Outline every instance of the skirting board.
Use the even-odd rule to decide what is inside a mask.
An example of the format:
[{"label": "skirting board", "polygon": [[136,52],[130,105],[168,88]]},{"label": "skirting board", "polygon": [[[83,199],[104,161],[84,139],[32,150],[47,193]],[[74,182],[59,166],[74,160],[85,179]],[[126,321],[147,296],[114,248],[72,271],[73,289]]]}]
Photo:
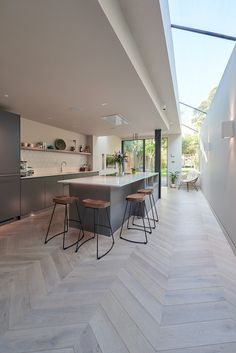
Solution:
[{"label": "skirting board", "polygon": [[235,255],[236,255],[236,246],[230,236],[229,233],[228,233],[223,225],[215,212],[206,196],[205,195],[202,190],[201,191],[207,202],[209,206],[221,229],[225,236],[225,237],[229,244],[231,248]]}]

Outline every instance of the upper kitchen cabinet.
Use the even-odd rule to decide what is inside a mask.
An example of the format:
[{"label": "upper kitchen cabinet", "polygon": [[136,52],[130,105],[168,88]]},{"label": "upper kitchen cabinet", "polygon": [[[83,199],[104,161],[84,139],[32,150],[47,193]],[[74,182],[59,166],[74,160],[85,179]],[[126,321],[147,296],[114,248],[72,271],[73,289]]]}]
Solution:
[{"label": "upper kitchen cabinet", "polygon": [[20,117],[15,114],[3,111],[0,111],[0,196],[0,223],[20,216]]},{"label": "upper kitchen cabinet", "polygon": [[4,111],[0,111],[0,176],[4,176],[11,175],[11,176],[20,174],[20,116],[9,112]]}]

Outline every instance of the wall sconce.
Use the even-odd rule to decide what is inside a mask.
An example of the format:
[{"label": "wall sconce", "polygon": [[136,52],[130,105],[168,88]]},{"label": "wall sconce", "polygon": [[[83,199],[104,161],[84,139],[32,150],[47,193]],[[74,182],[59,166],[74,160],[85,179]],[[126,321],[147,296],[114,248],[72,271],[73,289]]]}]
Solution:
[{"label": "wall sconce", "polygon": [[232,120],[228,121],[223,121],[221,126],[222,134],[222,138],[229,138],[234,137],[234,121]]}]

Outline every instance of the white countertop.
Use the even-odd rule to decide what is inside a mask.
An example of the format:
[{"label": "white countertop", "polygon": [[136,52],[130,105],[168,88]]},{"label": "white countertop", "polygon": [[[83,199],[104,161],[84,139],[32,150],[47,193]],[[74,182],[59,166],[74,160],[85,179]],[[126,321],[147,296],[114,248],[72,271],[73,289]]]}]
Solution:
[{"label": "white countertop", "polygon": [[92,176],[84,178],[69,179],[65,180],[58,181],[59,183],[70,184],[88,185],[99,186],[118,187],[122,187],[124,186],[140,180],[146,179],[155,176],[159,175],[158,174],[157,172],[139,172],[139,173],[121,176],[122,177],[114,176]]},{"label": "white countertop", "polygon": [[42,177],[59,176],[63,176],[73,174],[83,174],[87,173],[85,174],[97,172],[99,171],[74,171],[72,172],[65,172],[59,173],[59,172],[57,173],[53,172],[55,173],[50,173],[34,174],[30,176],[22,177],[21,178],[21,179],[25,179],[38,178]]}]

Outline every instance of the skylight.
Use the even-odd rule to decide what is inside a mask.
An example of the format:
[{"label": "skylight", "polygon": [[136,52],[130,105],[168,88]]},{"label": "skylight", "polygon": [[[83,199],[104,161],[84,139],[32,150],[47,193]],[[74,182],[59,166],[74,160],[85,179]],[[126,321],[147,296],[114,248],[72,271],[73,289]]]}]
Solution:
[{"label": "skylight", "polygon": [[[184,103],[193,107],[199,108],[202,101],[206,101],[212,89],[218,86],[226,66],[235,44],[235,42],[227,40],[181,30],[172,28],[177,78],[179,94],[179,100]],[[213,32],[236,37],[235,12],[236,14],[236,1],[232,0],[187,0],[169,0],[170,15],[172,24]],[[183,105],[180,105],[181,117],[183,123],[190,125],[193,117],[193,110]]]}]

